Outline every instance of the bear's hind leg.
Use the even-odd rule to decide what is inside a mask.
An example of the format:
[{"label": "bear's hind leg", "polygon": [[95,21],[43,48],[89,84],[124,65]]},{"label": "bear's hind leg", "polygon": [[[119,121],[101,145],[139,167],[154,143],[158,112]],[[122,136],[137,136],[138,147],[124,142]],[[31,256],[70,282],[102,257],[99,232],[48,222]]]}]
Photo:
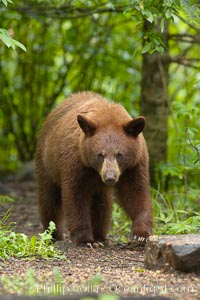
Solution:
[{"label": "bear's hind leg", "polygon": [[112,192],[108,191],[104,191],[98,193],[94,195],[92,199],[91,216],[91,220],[93,232],[94,240],[96,242],[105,242],[106,238],[106,236],[110,228],[111,223],[112,213],[113,197]]},{"label": "bear's hind leg", "polygon": [[40,181],[39,182],[38,202],[39,206],[40,217],[43,227],[44,231],[45,230],[49,227],[49,222],[52,221],[56,224],[56,229],[53,234],[53,238],[56,240],[62,240],[64,239],[63,230],[63,214],[61,196],[61,191],[60,187],[54,184],[50,183],[47,179]]}]

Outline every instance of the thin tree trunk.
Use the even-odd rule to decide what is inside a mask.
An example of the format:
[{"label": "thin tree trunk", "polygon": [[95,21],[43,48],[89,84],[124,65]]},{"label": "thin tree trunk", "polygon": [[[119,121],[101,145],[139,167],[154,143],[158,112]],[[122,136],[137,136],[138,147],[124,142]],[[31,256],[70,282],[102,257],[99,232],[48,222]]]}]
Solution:
[{"label": "thin tree trunk", "polygon": [[[169,63],[162,61],[162,55],[157,52],[151,54],[147,53],[143,54],[143,66],[142,70],[141,93],[141,113],[145,116],[146,120],[146,125],[144,133],[148,146],[150,158],[150,169],[151,183],[155,186],[156,165],[159,163],[165,163],[167,158],[167,148],[168,128],[167,124],[168,120],[169,109],[168,104],[168,71]],[[144,24],[144,36],[147,31],[151,25],[149,22],[145,21]],[[167,28],[165,28],[165,33],[167,33]],[[164,54],[165,56],[167,51],[166,49]]]}]

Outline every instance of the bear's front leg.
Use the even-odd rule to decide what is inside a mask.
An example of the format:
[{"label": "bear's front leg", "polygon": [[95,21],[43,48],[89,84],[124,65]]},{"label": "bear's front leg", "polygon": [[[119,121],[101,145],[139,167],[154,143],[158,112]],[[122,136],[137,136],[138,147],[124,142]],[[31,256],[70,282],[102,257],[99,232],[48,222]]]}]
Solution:
[{"label": "bear's front leg", "polygon": [[90,212],[90,201],[84,192],[84,189],[79,187],[76,185],[71,186],[66,183],[62,185],[62,198],[64,210],[64,213],[66,217],[67,224],[70,235],[72,241],[75,246],[86,246],[89,242],[89,244],[93,242],[93,236],[91,223]]},{"label": "bear's front leg", "polygon": [[142,172],[139,165],[133,169],[127,170],[121,177],[118,186],[119,203],[125,211],[132,221],[132,229],[133,239],[134,239],[142,243],[146,241],[146,238],[152,234],[152,204],[150,192],[149,182],[149,178],[147,173]]}]

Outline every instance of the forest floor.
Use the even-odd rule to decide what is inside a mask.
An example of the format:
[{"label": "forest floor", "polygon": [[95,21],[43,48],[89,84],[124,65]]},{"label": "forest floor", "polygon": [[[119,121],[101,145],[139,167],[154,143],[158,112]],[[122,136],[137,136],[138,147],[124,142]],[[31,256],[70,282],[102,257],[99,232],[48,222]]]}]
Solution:
[{"label": "forest floor", "polygon": [[[43,294],[59,293],[64,295],[76,293],[95,292],[103,294],[136,295],[149,295],[153,296],[158,295],[167,296],[173,299],[191,300],[196,299],[200,299],[200,276],[194,273],[188,273],[156,271],[146,270],[144,266],[144,248],[132,248],[128,245],[113,242],[109,247],[92,249],[88,248],[74,248],[71,243],[67,238],[66,245],[65,260],[53,259],[49,260],[34,258],[28,260],[12,258],[8,260],[0,260],[0,275],[5,275],[12,283],[0,284],[0,294],[16,293],[13,289],[15,280],[26,282],[26,273],[31,267],[34,271],[36,282],[34,293]],[[4,183],[9,190],[11,195],[16,201],[3,208],[4,212],[9,206],[13,209],[9,220],[17,223],[14,231],[24,233],[30,236],[38,234],[42,231],[38,217],[36,195],[36,185],[34,181],[18,182],[12,179]],[[53,275],[56,266],[64,282],[55,284],[55,275]],[[98,285],[93,286],[89,283],[97,274],[101,274],[101,279]]]}]

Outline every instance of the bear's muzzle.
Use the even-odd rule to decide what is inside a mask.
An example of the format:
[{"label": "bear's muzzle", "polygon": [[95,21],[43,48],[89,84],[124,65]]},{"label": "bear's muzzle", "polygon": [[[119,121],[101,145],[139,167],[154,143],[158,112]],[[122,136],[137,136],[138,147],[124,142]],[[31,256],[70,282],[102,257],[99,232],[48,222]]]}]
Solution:
[{"label": "bear's muzzle", "polygon": [[111,159],[107,158],[105,158],[101,169],[100,174],[101,177],[103,182],[107,185],[112,186],[116,184],[119,179],[119,177],[121,173],[117,162],[115,158]]}]

